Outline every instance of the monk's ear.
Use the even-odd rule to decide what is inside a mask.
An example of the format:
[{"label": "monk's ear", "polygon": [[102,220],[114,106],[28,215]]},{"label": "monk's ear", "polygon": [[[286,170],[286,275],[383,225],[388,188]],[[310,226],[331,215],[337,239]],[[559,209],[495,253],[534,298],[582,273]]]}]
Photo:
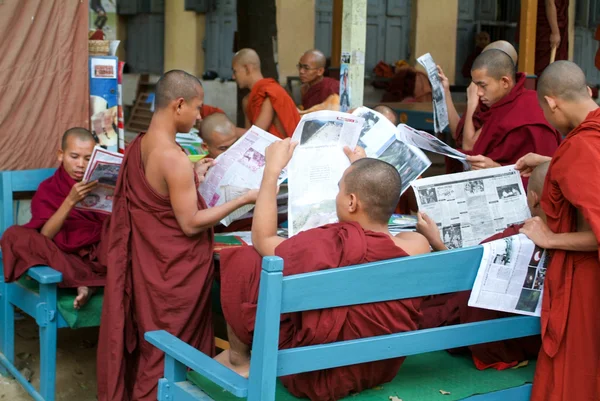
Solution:
[{"label": "monk's ear", "polygon": [[348,197],[348,204],[347,209],[349,213],[354,213],[357,211],[358,207],[358,199],[354,193],[350,193]]},{"label": "monk's ear", "polygon": [[506,88],[510,87],[511,79],[511,78],[507,76],[503,76],[501,79],[503,86]]},{"label": "monk's ear", "polygon": [[551,111],[554,112],[557,108],[558,106],[555,99],[551,97],[547,96],[544,96],[544,99],[548,105]]},{"label": "monk's ear", "polygon": [[176,106],[176,111],[178,114],[181,113],[183,106],[185,102],[185,99],[183,98],[178,98],[177,100],[176,98],[175,108]]},{"label": "monk's ear", "polygon": [[587,85],[587,90],[590,97],[592,97],[593,93],[591,88],[588,86]]},{"label": "monk's ear", "polygon": [[57,151],[57,156],[58,162],[62,164],[64,157],[64,152],[60,147]]}]

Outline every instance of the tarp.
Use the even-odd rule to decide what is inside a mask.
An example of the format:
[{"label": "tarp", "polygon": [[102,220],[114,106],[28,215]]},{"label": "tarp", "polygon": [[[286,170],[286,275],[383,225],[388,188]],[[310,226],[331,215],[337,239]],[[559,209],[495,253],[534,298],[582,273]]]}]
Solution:
[{"label": "tarp", "polygon": [[62,0],[6,0],[0,3],[0,170],[7,170],[52,167],[57,165],[56,154],[63,132],[68,128],[78,126],[89,128],[89,93],[87,36],[88,28],[88,1]]}]

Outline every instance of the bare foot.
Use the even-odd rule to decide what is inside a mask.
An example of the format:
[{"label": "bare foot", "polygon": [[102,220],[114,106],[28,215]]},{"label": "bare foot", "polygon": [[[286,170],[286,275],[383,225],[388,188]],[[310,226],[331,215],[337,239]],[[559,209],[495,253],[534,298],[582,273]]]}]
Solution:
[{"label": "bare foot", "polygon": [[245,378],[249,378],[250,361],[248,357],[244,357],[236,353],[232,353],[230,349],[224,351],[217,355],[214,359],[221,364],[237,373],[241,376]]},{"label": "bare foot", "polygon": [[86,304],[94,293],[95,293],[95,289],[90,287],[82,286],[77,288],[77,296],[74,301],[74,309],[78,310]]}]

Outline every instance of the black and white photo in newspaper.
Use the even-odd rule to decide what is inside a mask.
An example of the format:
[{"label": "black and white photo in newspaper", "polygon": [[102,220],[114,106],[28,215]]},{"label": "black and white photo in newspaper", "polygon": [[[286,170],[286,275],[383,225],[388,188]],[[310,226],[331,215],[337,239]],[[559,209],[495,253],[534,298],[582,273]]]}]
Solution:
[{"label": "black and white photo in newspaper", "polygon": [[426,69],[432,88],[432,97],[434,120],[434,129],[436,133],[442,132],[449,123],[444,89],[439,78],[437,67],[430,53],[427,53],[416,60]]}]

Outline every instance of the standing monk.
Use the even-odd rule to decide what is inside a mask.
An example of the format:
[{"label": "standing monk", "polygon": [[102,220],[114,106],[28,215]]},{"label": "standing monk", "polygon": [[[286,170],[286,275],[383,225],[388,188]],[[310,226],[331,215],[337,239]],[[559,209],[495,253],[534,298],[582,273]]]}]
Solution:
[{"label": "standing monk", "polygon": [[[545,116],[566,137],[552,158],[541,201],[541,205],[546,215],[546,225],[541,219],[535,218],[526,222],[522,231],[539,246],[545,248],[553,248],[552,233],[559,234],[590,230],[595,234],[597,244],[600,237],[600,210],[598,206],[598,195],[600,191],[600,110],[591,97],[584,73],[576,64],[568,61],[557,61],[546,68],[538,82],[538,97]],[[532,401],[598,400],[600,396],[600,296],[600,263],[598,251],[580,241],[572,243],[570,250],[554,250],[545,279],[541,318],[542,330],[542,347],[538,359],[531,397]],[[517,167],[526,170],[548,159],[537,155],[527,155],[517,163]]]},{"label": "standing monk", "polygon": [[299,113],[293,100],[281,85],[272,78],[264,78],[261,71],[260,57],[253,49],[243,49],[235,54],[232,61],[233,77],[241,89],[250,89],[250,94],[243,100],[243,107],[246,119],[246,129],[254,125],[280,138],[291,137],[300,119]]},{"label": "standing monk", "polygon": [[552,49],[556,49],[555,60],[568,60],[568,28],[569,0],[538,0],[537,21],[536,28],[535,61],[534,73],[539,77],[545,68],[550,64]]},{"label": "standing monk", "polygon": [[203,159],[194,167],[175,139],[177,132],[188,132],[199,118],[204,95],[200,80],[184,71],[174,70],[164,74],[156,85],[156,108],[148,132],[141,134],[128,146],[120,172],[113,200],[113,213],[107,236],[109,252],[107,275],[97,357],[98,399],[102,401],[156,400],[157,383],[163,372],[163,353],[146,342],[143,337],[146,331],[165,330],[209,355],[213,353],[214,340],[211,317],[210,292],[213,280],[213,226],[234,210],[253,201],[256,196],[256,190],[240,198],[210,209],[198,192],[198,186],[211,163],[211,159]]},{"label": "standing monk", "polygon": [[[303,111],[305,112],[328,109],[321,104],[337,104],[339,108],[339,81],[328,77],[324,77],[326,62],[326,56],[320,51],[315,49],[305,52],[297,64],[300,80],[303,84],[301,88],[302,102]],[[314,106],[319,106],[311,111]]]}]

